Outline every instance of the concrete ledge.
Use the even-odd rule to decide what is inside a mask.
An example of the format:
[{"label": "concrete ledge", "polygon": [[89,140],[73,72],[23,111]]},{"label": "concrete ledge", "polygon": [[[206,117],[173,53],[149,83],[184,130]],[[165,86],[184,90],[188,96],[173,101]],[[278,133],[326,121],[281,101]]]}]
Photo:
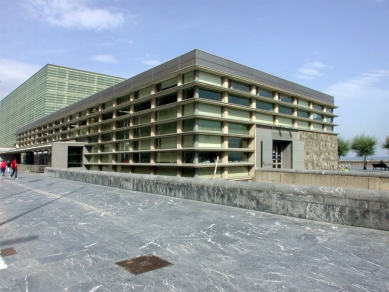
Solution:
[{"label": "concrete ledge", "polygon": [[354,172],[332,171],[326,170],[322,171],[318,170],[301,170],[279,169],[261,169],[255,171],[255,181],[260,182],[286,184],[311,185],[320,186],[328,186],[330,187],[335,186],[345,188],[354,188],[370,190],[389,191],[389,171],[371,172],[366,173],[360,172]]},{"label": "concrete ledge", "polygon": [[46,176],[138,191],[180,198],[224,205],[312,220],[331,223],[385,230],[389,231],[389,192],[368,190],[310,186],[262,183],[254,183],[220,180],[198,179],[151,175],[131,174],[108,172],[62,169],[45,167]]}]

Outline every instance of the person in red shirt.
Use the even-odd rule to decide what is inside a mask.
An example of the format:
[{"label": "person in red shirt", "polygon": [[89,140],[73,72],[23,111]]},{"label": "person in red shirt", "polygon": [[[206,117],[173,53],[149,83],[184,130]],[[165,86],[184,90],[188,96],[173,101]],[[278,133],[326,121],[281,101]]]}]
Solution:
[{"label": "person in red shirt", "polygon": [[15,179],[18,179],[17,175],[18,165],[16,159],[14,159],[11,163],[12,172],[10,176],[10,179],[15,173]]},{"label": "person in red shirt", "polygon": [[1,175],[4,176],[5,170],[7,166],[6,162],[2,160],[1,161],[0,165],[1,171]]}]

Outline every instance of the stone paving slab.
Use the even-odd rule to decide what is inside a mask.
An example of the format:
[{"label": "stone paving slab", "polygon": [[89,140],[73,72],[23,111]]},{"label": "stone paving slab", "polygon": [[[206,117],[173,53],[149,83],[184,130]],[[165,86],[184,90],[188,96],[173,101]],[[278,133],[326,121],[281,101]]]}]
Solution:
[{"label": "stone paving slab", "polygon": [[[45,177],[41,175],[29,173],[20,173],[19,180],[4,178],[0,179],[0,249],[14,248],[17,254],[0,257],[0,291],[209,291],[389,291],[389,232],[330,224],[205,203]],[[173,264],[169,266],[137,275],[132,274],[114,263],[150,254],[157,256]]]}]

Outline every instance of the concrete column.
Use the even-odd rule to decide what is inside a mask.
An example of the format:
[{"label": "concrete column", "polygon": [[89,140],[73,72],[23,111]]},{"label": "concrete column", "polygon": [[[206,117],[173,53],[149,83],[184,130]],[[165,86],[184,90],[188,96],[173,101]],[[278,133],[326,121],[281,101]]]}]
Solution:
[{"label": "concrete column", "polygon": [[222,92],[222,96],[221,99],[222,97],[221,101],[227,103],[228,103],[228,92]]},{"label": "concrete column", "polygon": [[183,75],[181,74],[180,73],[177,77],[177,86],[181,86],[183,83]]},{"label": "concrete column", "polygon": [[182,120],[177,120],[177,133],[182,133]]},{"label": "concrete column", "polygon": [[177,108],[177,118],[179,118],[183,116],[183,106],[182,105],[178,105]]},{"label": "concrete column", "polygon": [[229,79],[226,77],[222,77],[222,87],[228,88],[229,86],[228,87],[229,83]]},{"label": "concrete column", "polygon": [[250,85],[250,93],[254,95],[258,94],[257,93],[257,87],[254,85]]},{"label": "concrete column", "polygon": [[273,99],[275,100],[279,100],[280,96],[279,92],[274,91],[273,94]]},{"label": "concrete column", "polygon": [[177,91],[177,102],[179,102],[183,100],[183,90],[181,89]]}]

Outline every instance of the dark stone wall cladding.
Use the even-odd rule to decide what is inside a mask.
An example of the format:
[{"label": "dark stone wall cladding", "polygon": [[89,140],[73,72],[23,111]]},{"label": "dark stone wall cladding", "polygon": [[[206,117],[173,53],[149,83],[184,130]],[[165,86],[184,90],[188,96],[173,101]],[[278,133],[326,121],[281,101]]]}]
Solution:
[{"label": "dark stone wall cladding", "polygon": [[137,191],[199,201],[224,205],[318,221],[339,224],[383,230],[389,231],[389,192],[368,190],[308,186],[264,183],[253,183],[221,180],[199,179],[151,175],[129,174],[107,172],[50,168],[46,167],[45,172],[46,176]]}]

